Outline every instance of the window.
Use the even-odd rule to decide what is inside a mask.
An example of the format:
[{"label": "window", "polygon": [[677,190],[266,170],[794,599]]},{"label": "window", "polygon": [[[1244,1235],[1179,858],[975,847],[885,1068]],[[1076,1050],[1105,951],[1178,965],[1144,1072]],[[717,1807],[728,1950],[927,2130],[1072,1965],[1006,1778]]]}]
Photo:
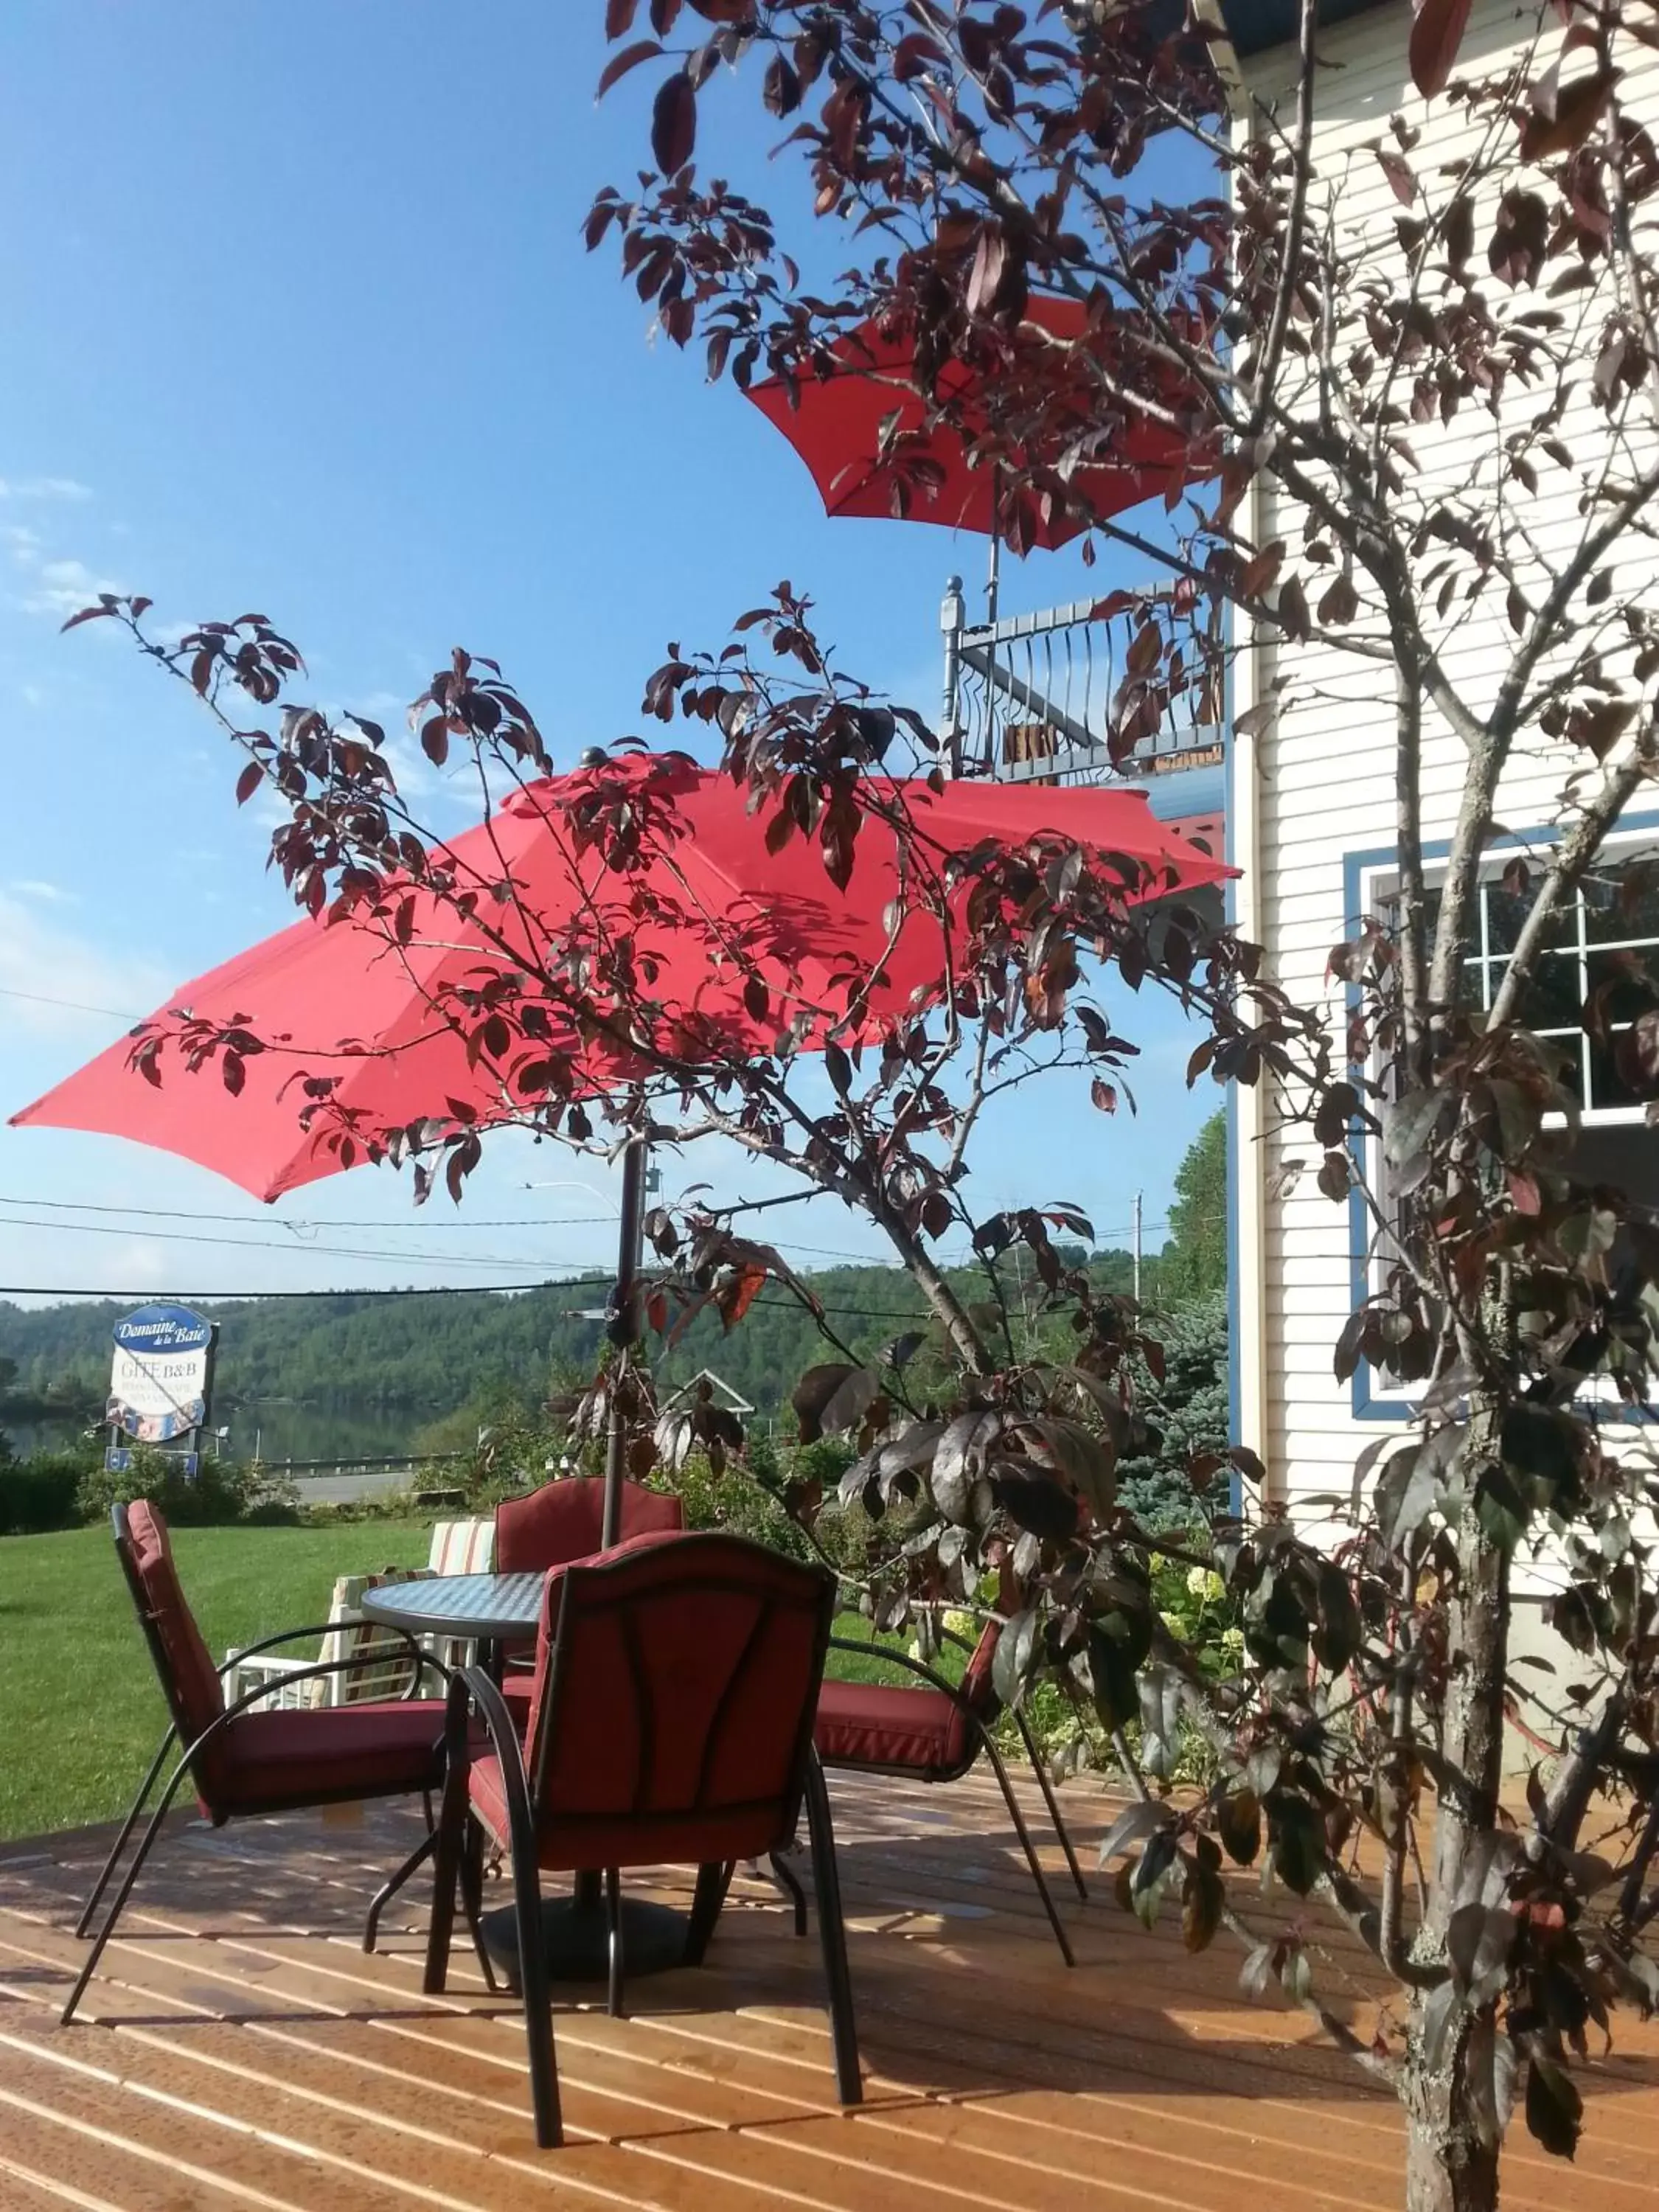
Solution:
[{"label": "window", "polygon": [[[1650,858],[1618,861],[1586,883],[1553,923],[1517,1012],[1522,1026],[1559,1044],[1565,1055],[1564,1079],[1589,1116],[1615,1113],[1641,1120],[1646,1105],[1623,1080],[1611,1039],[1627,1030],[1637,1013],[1654,1006],[1659,989],[1659,871]],[[1490,1009],[1532,902],[1530,891],[1509,887],[1500,877],[1478,886],[1478,934],[1466,959],[1474,1004]],[[1583,1010],[1599,999],[1608,1036],[1594,1038],[1583,1027]]]},{"label": "window", "polygon": [[[1638,1013],[1659,1005],[1659,870],[1650,828],[1627,836],[1553,922],[1517,1012],[1522,1024],[1561,1048],[1563,1083],[1580,1101],[1583,1119],[1570,1170],[1582,1181],[1613,1185],[1659,1220],[1659,1127],[1648,1124],[1646,1100],[1633,1091],[1620,1070],[1617,1042]],[[1491,1008],[1532,902],[1538,870],[1525,884],[1500,850],[1478,890],[1475,925],[1465,959],[1471,1004]],[[1398,908],[1398,872],[1391,855],[1349,864],[1350,925],[1367,913],[1392,921]],[[1388,1240],[1371,1237],[1363,1210],[1355,1203],[1356,1292],[1379,1289],[1392,1257]],[[1354,1411],[1362,1416],[1402,1413],[1414,1391],[1362,1370],[1355,1378]],[[1372,1188],[1388,1213],[1387,1170],[1378,1144],[1369,1164]],[[1604,1034],[1594,1036],[1583,1027],[1584,1011],[1595,1003]],[[1431,927],[1439,902],[1431,881],[1429,899]]]}]

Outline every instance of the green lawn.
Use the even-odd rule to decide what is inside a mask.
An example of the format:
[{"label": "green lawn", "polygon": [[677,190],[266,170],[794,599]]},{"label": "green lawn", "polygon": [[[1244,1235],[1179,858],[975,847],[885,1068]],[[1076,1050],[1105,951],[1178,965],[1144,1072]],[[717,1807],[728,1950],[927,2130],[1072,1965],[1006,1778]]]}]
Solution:
[{"label": "green lawn", "polygon": [[[124,1813],[166,1724],[166,1711],[107,1530],[94,1528],[0,1540],[0,1840],[97,1821]],[[216,1660],[229,1647],[325,1619],[337,1576],[425,1562],[430,1544],[429,1523],[400,1521],[349,1523],[323,1528],[273,1527],[174,1529],[173,1541],[183,1585]],[[904,1682],[903,1671],[833,1652],[830,1672],[844,1678]],[[836,1620],[837,1634],[873,1642],[870,1625],[850,1613]],[[946,1657],[945,1672],[959,1673],[960,1656]]]},{"label": "green lawn", "polygon": [[[0,1540],[0,1839],[104,1820],[125,1811],[167,1723],[165,1709],[108,1531],[91,1528]],[[333,1583],[339,1574],[425,1563],[431,1539],[428,1523],[408,1522],[366,1522],[329,1528],[182,1528],[172,1532],[181,1579],[216,1660],[230,1646],[325,1619]]]}]

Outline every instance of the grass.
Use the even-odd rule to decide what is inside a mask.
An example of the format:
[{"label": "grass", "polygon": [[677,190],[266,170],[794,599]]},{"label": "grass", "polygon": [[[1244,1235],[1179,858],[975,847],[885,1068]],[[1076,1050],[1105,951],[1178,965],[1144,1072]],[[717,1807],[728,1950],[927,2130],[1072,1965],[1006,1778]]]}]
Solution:
[{"label": "grass", "polygon": [[[0,1765],[0,1840],[106,1820],[124,1812],[167,1722],[165,1707],[106,1528],[0,1539],[0,1724],[5,1741]],[[173,1539],[181,1579],[216,1661],[228,1647],[325,1619],[334,1580],[341,1573],[425,1563],[430,1542],[429,1525],[410,1520],[317,1528],[177,1528]]]},{"label": "grass", "polygon": [[[96,1527],[41,1535],[0,1538],[0,1717],[6,1755],[0,1761],[0,1840],[96,1822],[124,1813],[167,1723],[165,1706],[106,1529]],[[173,1529],[173,1540],[182,1583],[213,1656],[283,1630],[324,1620],[337,1575],[425,1563],[431,1537],[428,1522],[408,1520],[337,1524],[325,1528],[242,1527]],[[841,1678],[898,1684],[915,1678],[878,1661],[832,1651],[829,1672]],[[871,1623],[849,1612],[836,1620],[836,1634],[875,1644]],[[946,1651],[942,1671],[958,1674],[962,1656]]]}]

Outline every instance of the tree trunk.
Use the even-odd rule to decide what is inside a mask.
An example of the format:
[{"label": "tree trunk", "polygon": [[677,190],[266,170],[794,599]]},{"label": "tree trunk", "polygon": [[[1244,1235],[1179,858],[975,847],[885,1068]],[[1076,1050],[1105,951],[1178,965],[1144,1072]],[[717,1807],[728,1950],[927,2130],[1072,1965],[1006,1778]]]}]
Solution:
[{"label": "tree trunk", "polygon": [[1496,2212],[1498,2203],[1498,2162],[1497,2152],[1482,2145],[1463,2094],[1454,2085],[1448,2065],[1435,2077],[1413,2070],[1407,2082],[1407,2145],[1405,2212]]},{"label": "tree trunk", "polygon": [[[1428,1907],[1414,1949],[1422,1959],[1444,1960],[1448,1923],[1465,1895],[1471,1844],[1495,1826],[1503,1765],[1509,1597],[1509,1556],[1486,1535],[1471,1504],[1457,1531],[1459,1586],[1448,1610],[1449,1662],[1443,1723],[1444,1770],[1439,1790]],[[1423,1996],[1414,2003],[1411,2048],[1401,2090],[1408,2123],[1406,2212],[1495,2212],[1498,2201],[1498,2151],[1482,2143],[1464,2065],[1470,2024],[1448,2035],[1438,2067],[1428,2065],[1423,2046]],[[1496,1456],[1500,1414],[1494,1404],[1472,1406],[1467,1460],[1471,1478]]]}]

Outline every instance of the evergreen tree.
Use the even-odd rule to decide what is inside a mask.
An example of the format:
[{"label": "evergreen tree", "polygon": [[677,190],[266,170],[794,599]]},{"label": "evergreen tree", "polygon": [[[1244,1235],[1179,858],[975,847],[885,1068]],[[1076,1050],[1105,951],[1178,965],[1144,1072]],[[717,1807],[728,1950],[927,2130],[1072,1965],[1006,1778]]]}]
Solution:
[{"label": "evergreen tree", "polygon": [[1172,1308],[1224,1292],[1227,1283],[1227,1127],[1225,1113],[1218,1110],[1206,1121],[1187,1153],[1175,1178],[1176,1198],[1170,1210],[1170,1237],[1159,1260],[1157,1280],[1160,1303]]}]

